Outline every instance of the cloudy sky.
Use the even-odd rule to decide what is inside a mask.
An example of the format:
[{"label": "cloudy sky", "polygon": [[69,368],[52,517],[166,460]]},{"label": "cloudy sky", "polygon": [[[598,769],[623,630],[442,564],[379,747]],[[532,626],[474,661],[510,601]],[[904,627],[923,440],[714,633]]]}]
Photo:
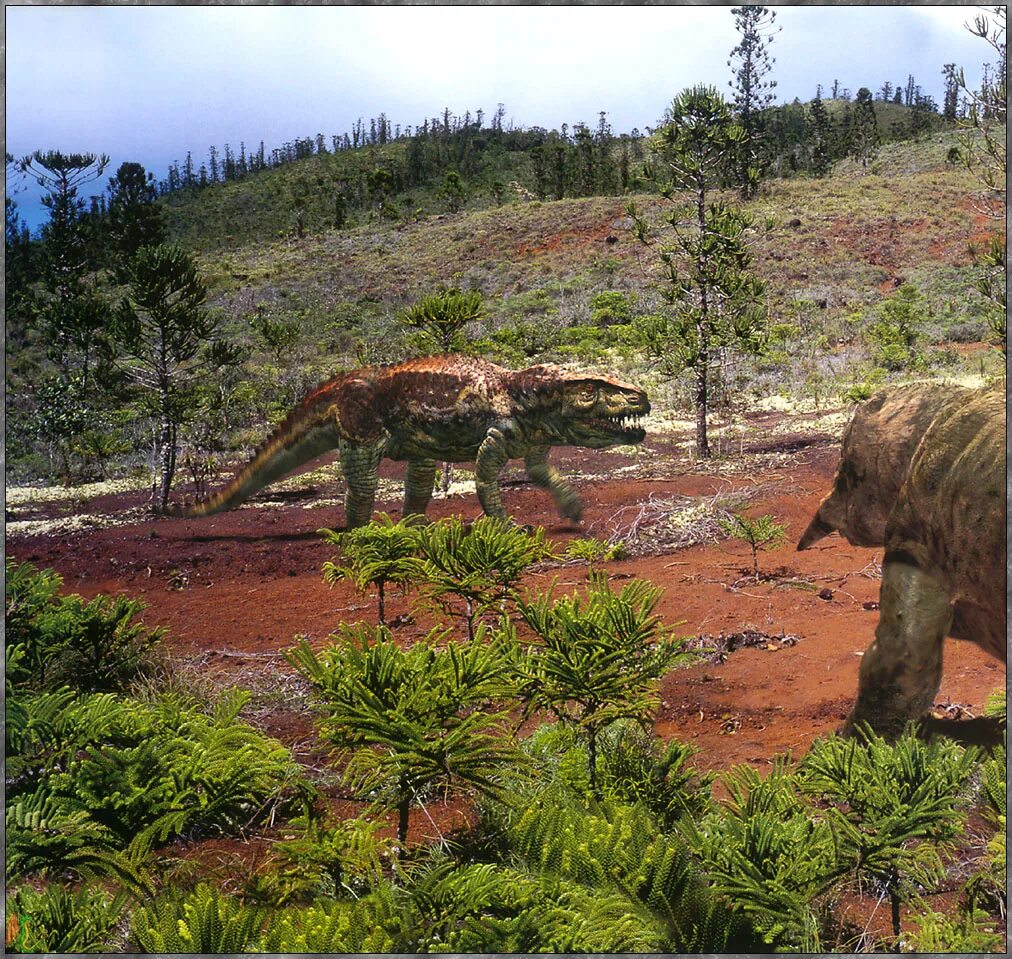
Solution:
[{"label": "cloudy sky", "polygon": [[[6,150],[18,158],[36,149],[107,153],[113,159],[102,186],[121,161],[134,159],[162,178],[169,163],[192,151],[197,166],[212,145],[266,142],[267,150],[301,136],[341,134],[384,111],[393,123],[413,125],[448,108],[456,114],[483,109],[488,117],[501,101],[515,125],[552,127],[581,121],[594,125],[603,109],[616,133],[654,125],[673,96],[688,85],[705,81],[727,91],[729,51],[738,40],[729,6],[230,6],[6,6]],[[780,32],[773,43],[778,102],[812,98],[818,84],[877,90],[885,80],[902,84],[911,73],[926,92],[941,100],[941,65],[955,61],[974,82],[991,49],[963,28],[980,10],[973,6],[836,6],[776,7]],[[43,217],[29,188],[16,195],[22,215],[35,227]]]}]

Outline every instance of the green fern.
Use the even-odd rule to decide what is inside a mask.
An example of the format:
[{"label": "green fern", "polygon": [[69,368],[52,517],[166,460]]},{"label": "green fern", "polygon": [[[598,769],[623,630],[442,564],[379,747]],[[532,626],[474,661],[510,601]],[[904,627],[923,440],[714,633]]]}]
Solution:
[{"label": "green fern", "polygon": [[929,911],[911,918],[912,929],[904,937],[900,945],[901,952],[940,954],[950,953],[973,954],[1001,953],[1005,951],[1006,937],[997,922],[980,913],[966,915],[956,918],[933,911]]},{"label": "green fern", "polygon": [[111,941],[126,901],[122,894],[111,898],[100,890],[84,887],[72,892],[56,885],[39,891],[29,887],[21,887],[6,899],[6,912],[9,924],[14,915],[19,929],[14,945],[8,945],[8,952],[81,953],[111,951]]},{"label": "green fern", "polygon": [[1000,720],[1002,722],[1006,721],[1007,708],[1007,695],[1005,687],[998,687],[988,694],[984,704],[982,714],[986,717]]},{"label": "green fern", "polygon": [[418,952],[491,953],[527,953],[534,952],[577,953],[656,952],[664,941],[663,930],[647,910],[612,888],[591,888],[559,876],[540,875],[498,864],[485,863],[462,865],[437,854],[432,860],[412,870],[403,906],[415,931],[411,949]]},{"label": "green fern", "polygon": [[81,876],[112,879],[136,894],[146,894],[150,888],[150,883],[137,859],[123,854],[110,830],[93,819],[83,802],[71,797],[51,795],[43,784],[32,794],[8,803],[5,819],[6,833],[6,860],[8,881],[32,874],[59,875],[70,869]]},{"label": "green fern", "polygon": [[[6,776],[9,784],[15,784],[22,775],[43,760],[48,751],[58,748],[67,708],[77,695],[70,688],[63,688],[31,697],[19,696],[8,690],[5,706],[6,723],[5,740],[7,761]],[[8,662],[12,650],[8,647]]]},{"label": "green fern", "polygon": [[650,953],[665,951],[665,931],[646,910],[639,908],[621,893],[564,884],[556,908],[547,910],[547,934],[544,939],[544,950],[561,954],[590,953]]},{"label": "green fern", "polygon": [[312,889],[333,898],[347,894],[359,896],[380,885],[384,874],[384,862],[389,861],[394,845],[393,840],[379,835],[385,824],[361,819],[344,820],[326,827],[313,820],[303,820],[304,830],[298,838],[279,843],[277,848],[283,864],[282,873],[290,884],[294,895],[296,889]]},{"label": "green fern", "polygon": [[20,653],[8,678],[12,687],[41,691],[65,685],[84,691],[120,689],[147,667],[150,650],[162,640],[164,629],[148,630],[136,619],[145,607],[143,603],[123,597],[98,596],[88,602],[78,595],[58,596],[62,579],[51,571],[39,571],[30,564],[17,565],[7,562],[5,623],[8,643],[19,647]]},{"label": "green fern", "polygon": [[1007,816],[1007,768],[1003,749],[1002,756],[988,759],[983,762],[980,768],[982,793],[994,814],[998,816]]},{"label": "green fern", "polygon": [[6,642],[11,645],[27,642],[32,623],[39,614],[55,601],[63,580],[54,570],[39,570],[30,563],[18,564],[8,558],[5,564],[5,616]]},{"label": "green fern", "polygon": [[747,924],[727,911],[726,903],[710,896],[705,878],[683,843],[660,832],[655,819],[643,808],[603,803],[591,813],[564,796],[546,790],[537,804],[528,806],[511,828],[510,845],[532,870],[572,880],[600,894],[611,890],[625,896],[632,910],[645,909],[658,926],[665,951],[686,952],[720,952],[743,947],[754,942]]},{"label": "green fern", "polygon": [[967,882],[966,891],[972,908],[979,903],[998,911],[1005,910],[1007,875],[1007,781],[1006,750],[1004,742],[999,753],[986,758],[980,765],[981,795],[987,804],[985,810],[987,817],[996,828],[981,858],[977,869]]},{"label": "green fern", "polygon": [[221,895],[219,891],[205,884],[201,884],[186,896],[170,895],[135,910],[131,918],[131,941],[144,953],[180,953],[231,954],[248,952],[259,942],[268,911],[259,907],[242,905],[235,900]]},{"label": "green fern", "polygon": [[713,774],[698,773],[687,764],[698,749],[673,739],[663,745],[649,732],[630,720],[620,720],[602,729],[599,744],[599,776],[603,795],[608,799],[632,804],[638,802],[647,806],[665,828],[669,829],[684,816],[699,817],[710,807]]},{"label": "green fern", "polygon": [[272,953],[380,954],[404,951],[397,934],[403,919],[388,888],[352,901],[320,902],[307,908],[289,909],[273,918],[257,945],[257,951]]},{"label": "green fern", "polygon": [[[65,868],[119,871],[136,883],[136,866],[153,846],[183,831],[230,832],[269,818],[275,809],[307,808],[314,794],[286,748],[235,719],[248,694],[226,697],[210,717],[171,697],[144,703],[105,693],[74,698],[62,691],[23,700],[26,712],[8,768],[17,775],[8,779],[8,816],[14,867],[24,873]],[[29,817],[49,823],[43,831]]]}]

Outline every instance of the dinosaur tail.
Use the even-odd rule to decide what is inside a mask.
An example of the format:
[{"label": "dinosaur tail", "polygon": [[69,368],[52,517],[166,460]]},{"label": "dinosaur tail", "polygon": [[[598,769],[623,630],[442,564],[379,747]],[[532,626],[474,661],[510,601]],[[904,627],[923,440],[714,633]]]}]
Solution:
[{"label": "dinosaur tail", "polygon": [[210,515],[231,509],[243,503],[259,490],[326,452],[337,448],[341,436],[334,421],[321,415],[304,404],[287,417],[261,445],[249,461],[226,486],[203,501],[192,506],[173,509],[170,514],[190,518]]}]

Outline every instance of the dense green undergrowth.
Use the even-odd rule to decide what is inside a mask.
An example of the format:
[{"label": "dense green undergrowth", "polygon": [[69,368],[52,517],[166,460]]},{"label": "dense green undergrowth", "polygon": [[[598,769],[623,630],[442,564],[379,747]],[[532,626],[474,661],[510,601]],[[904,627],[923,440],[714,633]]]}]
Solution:
[{"label": "dense green undergrowth", "polygon": [[[291,665],[310,683],[322,750],[330,747],[330,774],[363,811],[336,817],[287,749],[245,725],[239,715],[248,693],[228,689],[209,705],[158,692],[143,670],[172,668],[136,615],[60,595],[55,574],[8,564],[7,782],[8,947],[11,951],[277,952],[696,952],[904,950],[993,951],[1003,946],[1005,757],[906,734],[892,745],[876,737],[818,740],[801,761],[775,756],[768,770],[739,766],[720,777],[722,799],[715,799],[715,776],[694,769],[691,746],[659,740],[650,731],[658,678],[684,656],[677,634],[653,613],[657,589],[634,580],[615,593],[594,564],[585,586],[569,595],[520,588],[523,570],[546,556],[543,537],[483,519],[466,551],[452,522],[423,528],[380,521],[354,537],[327,534],[339,551],[332,562],[365,592],[385,581],[406,589],[444,624],[407,649],[382,625],[346,624],[320,649],[300,640],[288,653]],[[71,675],[24,666],[73,649],[85,622],[94,634],[122,634],[106,658],[120,666],[116,688],[101,692],[84,665]],[[254,840],[266,831],[273,841],[219,869],[195,870],[171,851],[176,838]],[[430,840],[418,826],[447,797],[470,810],[465,826]],[[888,928],[866,929],[877,898],[891,905]],[[943,910],[933,904],[939,889],[955,894]]]}]

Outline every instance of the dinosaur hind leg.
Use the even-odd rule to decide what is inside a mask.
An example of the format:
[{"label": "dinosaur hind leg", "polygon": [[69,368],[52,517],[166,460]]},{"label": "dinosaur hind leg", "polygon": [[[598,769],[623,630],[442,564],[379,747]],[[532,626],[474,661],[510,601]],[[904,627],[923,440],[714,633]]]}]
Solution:
[{"label": "dinosaur hind leg", "polygon": [[502,499],[499,481],[500,473],[508,461],[507,438],[503,431],[497,428],[491,428],[479,448],[476,458],[476,490],[479,501],[486,515],[503,519],[507,518]]},{"label": "dinosaur hind leg", "polygon": [[548,448],[540,448],[525,456],[525,466],[528,477],[537,486],[550,492],[562,517],[575,521],[581,520],[583,507],[579,496],[575,490],[566,480],[559,471],[548,463]]},{"label": "dinosaur hind leg", "polygon": [[436,468],[436,462],[432,460],[412,460],[408,462],[405,480],[405,490],[403,516],[415,515],[424,516],[433,493]]},{"label": "dinosaur hind leg", "polygon": [[892,557],[887,553],[883,566],[883,578],[880,593],[880,618],[874,641],[864,654],[861,664],[856,702],[843,732],[851,732],[857,723],[867,723],[880,734],[890,737],[898,735],[907,721],[918,719],[930,709],[941,680],[943,640],[950,630],[953,614],[949,596],[934,579],[905,558]]},{"label": "dinosaur hind leg", "polygon": [[378,468],[382,455],[382,445],[378,444],[374,446],[342,446],[340,452],[340,460],[347,484],[346,509],[346,525],[349,529],[365,525],[370,521],[372,514],[378,482]]}]

